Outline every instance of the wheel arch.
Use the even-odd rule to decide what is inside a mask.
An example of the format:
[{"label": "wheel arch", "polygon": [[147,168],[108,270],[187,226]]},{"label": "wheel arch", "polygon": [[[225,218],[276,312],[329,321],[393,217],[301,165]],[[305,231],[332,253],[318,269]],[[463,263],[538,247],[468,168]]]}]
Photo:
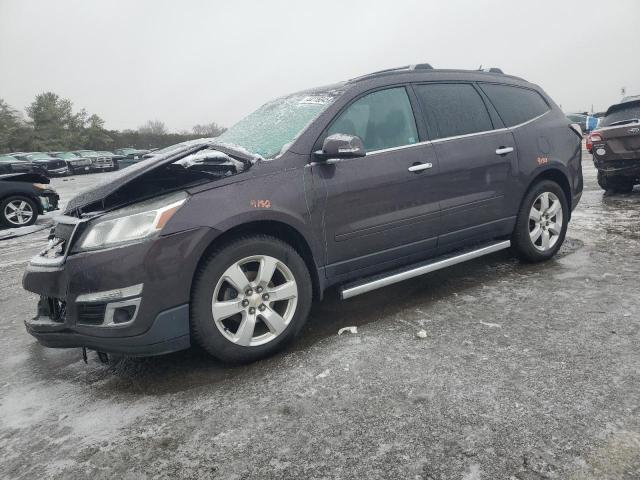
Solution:
[{"label": "wheel arch", "polygon": [[43,215],[44,213],[41,202],[37,196],[32,193],[18,190],[12,190],[8,192],[0,195],[0,205],[7,199],[11,197],[24,197],[29,199],[34,202],[38,215]]},{"label": "wheel arch", "polygon": [[565,195],[565,198],[569,207],[569,220],[571,217],[572,209],[573,205],[572,194],[570,183],[567,174],[558,168],[550,167],[537,173],[528,184],[524,192],[520,205],[522,205],[527,192],[535,185],[541,181],[546,180],[551,180],[558,184],[562,189]]},{"label": "wheel arch", "polygon": [[314,300],[321,300],[323,295],[323,285],[320,277],[319,270],[316,264],[311,247],[305,237],[295,228],[284,222],[276,220],[256,220],[240,224],[233,227],[216,236],[205,249],[201,255],[193,275],[194,279],[198,268],[213,250],[231,242],[240,237],[255,234],[259,234],[268,235],[279,239],[292,246],[300,255],[303,259],[308,269],[312,282],[313,296]]}]

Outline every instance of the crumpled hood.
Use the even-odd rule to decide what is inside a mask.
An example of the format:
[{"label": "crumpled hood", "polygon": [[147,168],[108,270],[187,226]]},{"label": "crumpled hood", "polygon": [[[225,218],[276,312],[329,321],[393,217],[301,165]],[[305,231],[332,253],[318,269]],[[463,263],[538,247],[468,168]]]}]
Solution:
[{"label": "crumpled hood", "polygon": [[68,202],[65,212],[68,216],[91,204],[105,199],[126,185],[142,176],[193,153],[215,145],[215,150],[238,157],[248,164],[254,163],[256,158],[228,147],[223,144],[216,144],[214,139],[204,139],[185,142],[183,148],[176,149],[165,155],[160,155],[145,159],[113,174],[90,189],[79,193]]}]

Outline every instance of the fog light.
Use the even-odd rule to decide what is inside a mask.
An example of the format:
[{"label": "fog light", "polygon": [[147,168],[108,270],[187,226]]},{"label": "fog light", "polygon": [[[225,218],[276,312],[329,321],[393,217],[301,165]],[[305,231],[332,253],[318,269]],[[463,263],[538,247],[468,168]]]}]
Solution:
[{"label": "fog light", "polygon": [[113,324],[119,324],[129,322],[133,317],[135,313],[136,309],[136,305],[130,305],[128,306],[120,307],[115,309],[113,313]]},{"label": "fog light", "polygon": [[118,302],[114,302],[107,304],[105,313],[103,326],[108,327],[113,327],[131,324],[136,319],[142,298],[138,297]]}]

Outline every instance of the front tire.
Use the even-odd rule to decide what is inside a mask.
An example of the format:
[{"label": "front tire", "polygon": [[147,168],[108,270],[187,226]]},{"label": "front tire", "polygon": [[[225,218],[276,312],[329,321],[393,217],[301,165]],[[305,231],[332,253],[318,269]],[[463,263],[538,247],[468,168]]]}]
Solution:
[{"label": "front tire", "polygon": [[12,228],[16,228],[33,225],[36,221],[38,216],[38,209],[36,203],[30,198],[23,196],[11,196],[0,202],[0,223],[5,227]]},{"label": "front tire", "polygon": [[597,176],[597,180],[599,185],[604,191],[608,191],[616,193],[628,193],[632,191],[634,186],[634,181],[624,177],[614,177],[608,176],[598,170]]},{"label": "front tire", "polygon": [[279,350],[298,334],[306,321],[312,301],[312,288],[309,272],[303,259],[290,245],[276,238],[264,235],[254,235],[240,238],[211,253],[198,269],[192,290],[190,316],[192,334],[196,342],[210,354],[225,362],[236,363],[247,363],[267,356]]},{"label": "front tire", "polygon": [[516,224],[512,239],[512,244],[517,255],[523,260],[531,262],[539,262],[547,260],[554,256],[560,248],[565,238],[570,213],[565,193],[557,183],[550,180],[544,180],[531,187],[525,196],[517,216]]}]

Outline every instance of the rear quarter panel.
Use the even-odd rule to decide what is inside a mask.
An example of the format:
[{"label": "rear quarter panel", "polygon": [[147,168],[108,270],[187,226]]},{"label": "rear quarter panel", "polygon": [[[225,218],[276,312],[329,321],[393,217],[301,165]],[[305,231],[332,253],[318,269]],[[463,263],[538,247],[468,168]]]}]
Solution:
[{"label": "rear quarter panel", "polygon": [[[582,154],[581,139],[569,127],[570,122],[556,106],[541,117],[525,125],[512,129],[518,149],[519,169],[518,183],[523,195],[537,176],[547,170],[555,169],[561,172],[567,177],[571,189],[572,197],[582,191]],[[514,213],[520,205],[513,205]]]}]

